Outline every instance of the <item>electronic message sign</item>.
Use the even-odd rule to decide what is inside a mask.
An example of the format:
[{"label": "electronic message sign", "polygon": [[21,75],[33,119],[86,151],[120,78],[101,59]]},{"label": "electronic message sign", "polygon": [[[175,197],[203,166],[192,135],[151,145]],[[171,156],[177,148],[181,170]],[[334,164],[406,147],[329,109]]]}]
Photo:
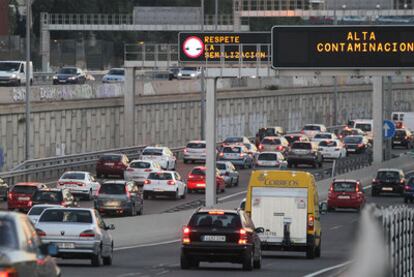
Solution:
[{"label": "electronic message sign", "polygon": [[182,62],[209,63],[228,62],[238,62],[241,60],[244,62],[253,62],[270,60],[270,50],[271,36],[269,32],[242,32],[238,33],[212,32],[203,32],[197,33],[191,32],[181,32],[178,37],[179,45],[179,60]]},{"label": "electronic message sign", "polygon": [[380,26],[276,26],[272,28],[272,68],[277,69],[392,69],[414,68],[414,26]]}]

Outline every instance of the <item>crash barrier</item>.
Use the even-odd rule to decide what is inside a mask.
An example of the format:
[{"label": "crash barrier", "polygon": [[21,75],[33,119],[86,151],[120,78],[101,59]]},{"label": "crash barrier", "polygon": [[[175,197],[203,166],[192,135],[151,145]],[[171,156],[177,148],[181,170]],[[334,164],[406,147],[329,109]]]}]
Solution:
[{"label": "crash barrier", "polygon": [[372,153],[368,152],[366,152],[366,153],[349,156],[343,159],[338,159],[333,161],[333,165],[331,175],[331,177],[335,177],[337,175],[343,174],[352,171],[360,169],[364,167],[370,166],[372,163]]}]

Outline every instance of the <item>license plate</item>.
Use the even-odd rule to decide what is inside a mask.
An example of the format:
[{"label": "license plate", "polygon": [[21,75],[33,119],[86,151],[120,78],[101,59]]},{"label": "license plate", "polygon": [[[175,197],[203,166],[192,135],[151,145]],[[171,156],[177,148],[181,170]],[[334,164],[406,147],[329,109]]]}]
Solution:
[{"label": "license plate", "polygon": [[393,191],[393,188],[387,187],[383,187],[382,190],[385,191]]},{"label": "license plate", "polygon": [[58,248],[67,249],[73,249],[75,248],[75,244],[73,243],[68,243],[64,242],[66,243],[56,243],[56,245]]},{"label": "license plate", "polygon": [[205,187],[205,184],[198,184],[195,186],[200,187]]},{"label": "license plate", "polygon": [[108,201],[107,203],[106,201],[106,206],[118,206],[121,204],[119,202],[115,201]]},{"label": "license plate", "polygon": [[267,166],[272,166],[275,164],[272,162],[261,162],[262,165]]},{"label": "license plate", "polygon": [[350,199],[350,196],[346,195],[340,195],[339,194],[338,199]]},{"label": "license plate", "polygon": [[355,149],[348,149],[349,152],[355,152],[357,150]]},{"label": "license plate", "polygon": [[158,188],[154,188],[154,191],[160,192],[164,192],[164,189]]},{"label": "license plate", "polygon": [[106,166],[113,166],[115,164],[113,163],[105,163]]},{"label": "license plate", "polygon": [[402,142],[398,141],[394,141],[394,144],[400,144]]},{"label": "license plate", "polygon": [[30,197],[18,197],[18,200],[21,201],[26,201],[30,200]]},{"label": "license plate", "polygon": [[203,237],[203,241],[221,242],[225,242],[226,241],[226,237],[224,236],[218,236],[206,235],[204,236]]}]

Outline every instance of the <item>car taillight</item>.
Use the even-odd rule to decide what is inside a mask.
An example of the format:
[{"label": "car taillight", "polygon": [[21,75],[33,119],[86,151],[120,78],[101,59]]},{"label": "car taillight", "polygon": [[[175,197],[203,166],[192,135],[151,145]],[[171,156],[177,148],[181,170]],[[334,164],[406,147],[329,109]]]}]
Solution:
[{"label": "car taillight", "polygon": [[314,231],[314,223],[315,219],[313,215],[311,214],[309,214],[308,217],[308,223],[307,227],[308,231]]},{"label": "car taillight", "polygon": [[405,187],[404,185],[404,190],[410,190],[410,186],[406,185]]},{"label": "car taillight", "polygon": [[130,199],[131,195],[130,190],[129,192],[126,185],[125,188],[125,192],[126,194],[128,199]]},{"label": "car taillight", "polygon": [[[32,201],[29,201],[27,205],[29,206],[27,207],[31,207],[33,205]],[[1,277],[1,276],[0,275],[0,277]]]},{"label": "car taillight", "polygon": [[188,150],[185,148],[183,152],[186,153],[188,153]]},{"label": "car taillight", "polygon": [[405,180],[404,179],[400,179],[400,184],[404,184]]},{"label": "car taillight", "polygon": [[280,145],[276,147],[276,150],[281,151],[283,150],[283,146],[280,146]]},{"label": "car taillight", "polygon": [[13,267],[5,267],[0,269],[0,277],[18,277],[18,275],[16,269]]},{"label": "car taillight", "polygon": [[239,232],[239,236],[240,234],[238,244],[247,244],[247,233],[245,229],[240,229]]},{"label": "car taillight", "polygon": [[36,229],[36,232],[39,237],[43,237],[47,235],[46,234],[43,230],[39,229]]},{"label": "car taillight", "polygon": [[174,180],[170,180],[166,183],[169,185],[175,185],[175,181]]},{"label": "car taillight", "polygon": [[219,154],[220,157],[223,157],[224,155],[223,151],[222,153],[221,151]]},{"label": "car taillight", "polygon": [[357,145],[359,146],[357,147],[361,148],[365,145],[361,143]]},{"label": "car taillight", "polygon": [[129,167],[125,170],[129,172],[135,171],[134,170],[134,169]]},{"label": "car taillight", "polygon": [[82,233],[80,233],[79,237],[89,238],[94,237],[95,237],[95,234],[93,230],[87,230],[83,231]]},{"label": "car taillight", "polygon": [[151,181],[147,179],[144,181],[144,185],[152,184],[151,183]]},{"label": "car taillight", "polygon": [[182,243],[185,244],[189,244],[191,242],[190,237],[190,233],[191,231],[189,227],[184,227],[183,230]]},{"label": "car taillight", "polygon": [[151,172],[153,170],[151,169],[145,169],[144,172]]},{"label": "car taillight", "polygon": [[264,148],[264,147],[261,143],[259,146],[259,150],[263,150]]},{"label": "car taillight", "polygon": [[193,179],[195,176],[191,174],[189,176],[188,174],[188,179]]},{"label": "car taillight", "polygon": [[11,200],[12,198],[12,193],[10,191],[8,194],[8,199]]},{"label": "car taillight", "polygon": [[410,138],[407,136],[405,136],[405,139],[408,140]]},{"label": "car taillight", "polygon": [[245,153],[239,153],[241,154],[238,156],[243,157],[245,156]]},{"label": "car taillight", "polygon": [[377,184],[378,182],[378,181],[375,177],[372,181],[372,184]]}]

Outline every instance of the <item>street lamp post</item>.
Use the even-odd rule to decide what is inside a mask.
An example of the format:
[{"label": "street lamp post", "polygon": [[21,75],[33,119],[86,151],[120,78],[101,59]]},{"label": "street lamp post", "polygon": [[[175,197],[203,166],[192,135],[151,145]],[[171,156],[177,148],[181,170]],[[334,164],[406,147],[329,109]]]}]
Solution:
[{"label": "street lamp post", "polygon": [[30,62],[30,33],[31,11],[31,0],[26,0],[26,73],[26,83],[25,106],[25,160],[29,160],[31,158],[30,139],[31,124],[30,117],[30,109],[31,111],[30,102],[30,69],[31,71]]}]

